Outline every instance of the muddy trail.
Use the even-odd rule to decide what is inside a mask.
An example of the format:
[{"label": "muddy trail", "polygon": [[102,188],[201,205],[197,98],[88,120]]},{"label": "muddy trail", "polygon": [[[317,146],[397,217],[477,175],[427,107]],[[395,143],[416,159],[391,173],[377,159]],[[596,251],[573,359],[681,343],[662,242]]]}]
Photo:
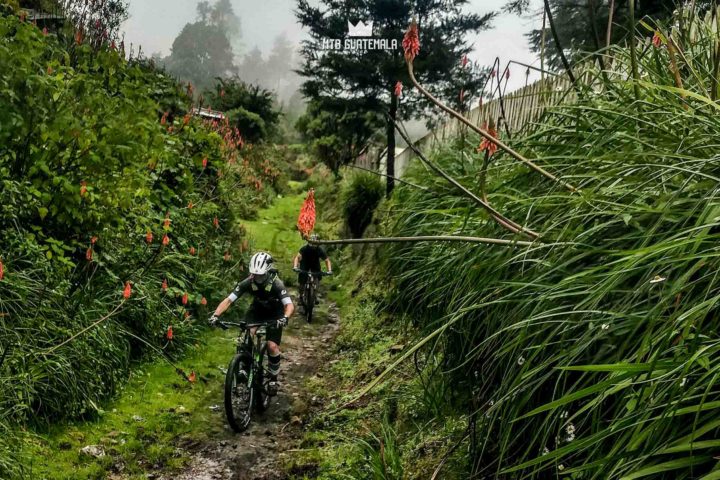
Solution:
[{"label": "muddy trail", "polygon": [[[185,471],[148,477],[163,480],[277,480],[313,473],[309,471],[283,472],[282,462],[292,450],[297,448],[304,434],[304,426],[312,410],[322,406],[324,400],[315,396],[307,390],[307,381],[314,376],[323,377],[322,367],[326,360],[326,346],[331,343],[339,328],[339,316],[336,304],[321,305],[312,324],[307,324],[300,308],[293,319],[294,325],[284,333],[281,347],[283,356],[283,367],[279,378],[282,388],[264,414],[255,413],[249,429],[242,433],[234,433],[227,424],[221,398],[218,398],[218,404],[209,407],[217,416],[207,440],[179,440],[177,448],[192,459]],[[226,366],[217,366],[223,372]],[[293,297],[297,299],[297,292],[293,292]]]}]

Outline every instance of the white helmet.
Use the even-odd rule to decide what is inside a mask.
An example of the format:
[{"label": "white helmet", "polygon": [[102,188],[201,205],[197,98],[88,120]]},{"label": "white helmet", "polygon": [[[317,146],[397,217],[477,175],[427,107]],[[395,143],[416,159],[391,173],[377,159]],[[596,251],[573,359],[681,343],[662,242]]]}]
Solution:
[{"label": "white helmet", "polygon": [[265,252],[258,252],[252,256],[249,265],[249,272],[254,275],[264,275],[268,273],[271,267],[273,260],[272,256]]}]

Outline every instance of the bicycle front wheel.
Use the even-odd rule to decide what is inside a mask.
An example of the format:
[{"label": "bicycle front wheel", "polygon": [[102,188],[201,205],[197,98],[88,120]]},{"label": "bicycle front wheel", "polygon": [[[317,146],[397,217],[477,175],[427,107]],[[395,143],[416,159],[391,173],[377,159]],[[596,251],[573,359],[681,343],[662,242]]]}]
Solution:
[{"label": "bicycle front wheel", "polygon": [[251,420],[251,415],[255,397],[254,390],[251,384],[253,379],[249,378],[251,370],[251,358],[246,354],[239,354],[234,356],[229,365],[226,376],[225,383],[225,409],[228,422],[232,429],[237,432],[241,432],[247,429]]}]

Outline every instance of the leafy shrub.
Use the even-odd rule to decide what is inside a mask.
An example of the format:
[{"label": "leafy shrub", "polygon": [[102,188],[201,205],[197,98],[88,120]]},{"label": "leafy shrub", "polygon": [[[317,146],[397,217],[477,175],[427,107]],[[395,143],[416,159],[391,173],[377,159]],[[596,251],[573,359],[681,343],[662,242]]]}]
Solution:
[{"label": "leafy shrub", "polygon": [[353,237],[358,238],[362,236],[365,230],[370,225],[375,210],[382,199],[384,194],[384,188],[380,178],[374,175],[365,172],[353,174],[342,193],[342,198],[345,221]]},{"label": "leafy shrub", "polygon": [[[191,98],[176,82],[142,62],[128,62],[115,49],[76,45],[70,54],[54,34],[46,36],[36,27],[11,16],[0,18],[0,208],[0,260],[4,269],[0,279],[0,352],[8,352],[0,362],[0,423],[41,423],[94,414],[100,402],[115,393],[125,380],[131,361],[153,350],[175,356],[195,340],[209,308],[222,297],[245,261],[244,233],[236,218],[252,212],[275,195],[272,186],[280,176],[271,161],[243,149],[223,125],[205,123],[188,116]],[[0,477],[7,460],[5,446],[0,440]],[[172,325],[172,342],[166,335]]]}]

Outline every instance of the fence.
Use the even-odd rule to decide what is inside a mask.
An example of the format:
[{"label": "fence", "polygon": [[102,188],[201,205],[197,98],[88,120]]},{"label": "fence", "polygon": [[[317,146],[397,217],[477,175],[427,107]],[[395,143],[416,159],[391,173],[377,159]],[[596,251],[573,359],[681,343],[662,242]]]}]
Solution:
[{"label": "fence", "polygon": [[[492,100],[470,110],[465,116],[477,125],[481,125],[493,118],[501,135],[505,134],[507,128],[513,134],[520,132],[526,127],[539,119],[546,109],[563,101],[571,100],[576,97],[571,88],[571,82],[564,76],[556,76],[549,79],[542,79],[504,96]],[[413,143],[421,150],[428,151],[458,136],[468,128],[454,117],[449,119]],[[371,148],[356,160],[355,164],[364,168],[374,169],[385,173],[386,151],[380,147]],[[396,149],[395,164],[395,177],[401,177],[414,157],[414,153],[410,147]]]}]

